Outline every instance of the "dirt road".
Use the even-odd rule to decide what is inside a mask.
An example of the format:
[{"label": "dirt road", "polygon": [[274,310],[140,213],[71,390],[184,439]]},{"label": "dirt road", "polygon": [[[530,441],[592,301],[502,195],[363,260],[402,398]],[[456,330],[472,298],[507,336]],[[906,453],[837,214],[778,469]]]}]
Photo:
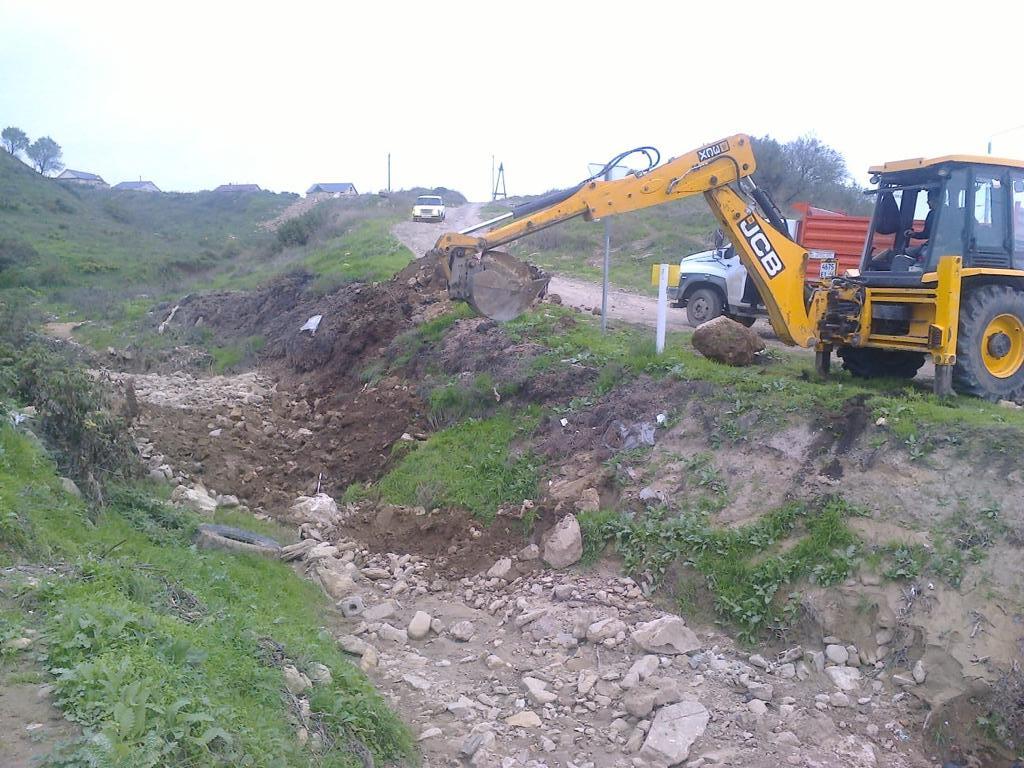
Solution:
[{"label": "dirt road", "polygon": [[[432,247],[441,234],[462,229],[481,220],[481,210],[486,203],[476,202],[449,209],[446,221],[438,224],[418,223],[403,221],[392,228],[392,234],[419,258]],[[657,302],[654,298],[612,288],[609,293],[609,318],[635,324],[656,325]],[[601,285],[559,275],[552,275],[549,292],[560,296],[564,304],[586,311],[601,310]],[[668,329],[677,330],[687,327],[684,316],[681,312],[670,307],[668,315]]]},{"label": "dirt road", "polygon": [[446,221],[438,223],[413,222],[409,218],[392,227],[393,236],[413,252],[417,258],[421,257],[431,248],[442,234],[463,229],[481,220],[480,212],[485,203],[477,202],[447,208]]}]

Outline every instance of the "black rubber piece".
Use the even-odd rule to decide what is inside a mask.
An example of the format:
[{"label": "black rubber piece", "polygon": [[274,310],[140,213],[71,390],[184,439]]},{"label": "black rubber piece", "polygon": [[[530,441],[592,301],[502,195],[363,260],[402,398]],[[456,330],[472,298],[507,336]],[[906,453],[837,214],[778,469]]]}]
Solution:
[{"label": "black rubber piece", "polygon": [[280,543],[273,539],[248,530],[217,524],[201,524],[198,530],[226,539],[252,545],[274,549],[280,549]]},{"label": "black rubber piece", "polygon": [[969,291],[963,297],[961,303],[957,350],[957,360],[953,372],[954,389],[960,394],[968,394],[991,400],[1006,400],[1021,401],[1024,397],[1024,365],[1014,374],[1005,378],[995,377],[986,369],[982,355],[983,335],[990,322],[998,315],[1011,314],[1024,321],[1024,293],[1009,286],[1001,285],[985,285]]},{"label": "black rubber piece", "polygon": [[913,379],[925,361],[925,354],[867,347],[846,347],[838,348],[837,354],[843,361],[843,367],[857,378],[886,378]]}]

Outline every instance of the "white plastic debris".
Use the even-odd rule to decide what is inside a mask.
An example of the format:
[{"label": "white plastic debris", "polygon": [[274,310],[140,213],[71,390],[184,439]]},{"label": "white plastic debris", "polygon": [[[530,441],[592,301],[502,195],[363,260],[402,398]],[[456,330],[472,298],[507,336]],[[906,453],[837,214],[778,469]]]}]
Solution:
[{"label": "white plastic debris", "polygon": [[322,319],[322,315],[318,314],[309,318],[304,325],[300,328],[300,332],[309,331],[312,335],[316,332]]},{"label": "white plastic debris", "polygon": [[667,420],[667,414],[663,413],[656,414],[656,421],[659,426],[665,424]]},{"label": "white plastic debris", "polygon": [[561,426],[566,427],[568,424],[568,419],[564,418],[560,419]]}]

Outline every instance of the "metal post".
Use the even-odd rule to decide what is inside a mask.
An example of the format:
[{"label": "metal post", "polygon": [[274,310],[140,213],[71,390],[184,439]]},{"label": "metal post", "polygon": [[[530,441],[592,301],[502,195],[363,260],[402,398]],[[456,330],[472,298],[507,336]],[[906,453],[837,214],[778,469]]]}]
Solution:
[{"label": "metal post", "polygon": [[656,338],[656,353],[660,355],[664,352],[667,320],[667,292],[669,272],[669,264],[660,264],[659,279],[657,313]]},{"label": "metal post", "polygon": [[610,251],[611,223],[609,219],[605,217],[604,222],[604,251],[601,312],[601,332],[605,333],[607,329],[608,303],[610,263]]}]

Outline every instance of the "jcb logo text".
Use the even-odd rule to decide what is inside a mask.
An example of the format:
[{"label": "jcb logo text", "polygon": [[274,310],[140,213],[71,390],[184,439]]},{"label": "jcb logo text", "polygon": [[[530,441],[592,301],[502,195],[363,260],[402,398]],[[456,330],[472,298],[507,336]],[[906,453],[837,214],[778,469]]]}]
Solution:
[{"label": "jcb logo text", "polygon": [[739,228],[770,279],[784,271],[784,265],[765,234],[753,216],[750,216],[740,222]]}]

